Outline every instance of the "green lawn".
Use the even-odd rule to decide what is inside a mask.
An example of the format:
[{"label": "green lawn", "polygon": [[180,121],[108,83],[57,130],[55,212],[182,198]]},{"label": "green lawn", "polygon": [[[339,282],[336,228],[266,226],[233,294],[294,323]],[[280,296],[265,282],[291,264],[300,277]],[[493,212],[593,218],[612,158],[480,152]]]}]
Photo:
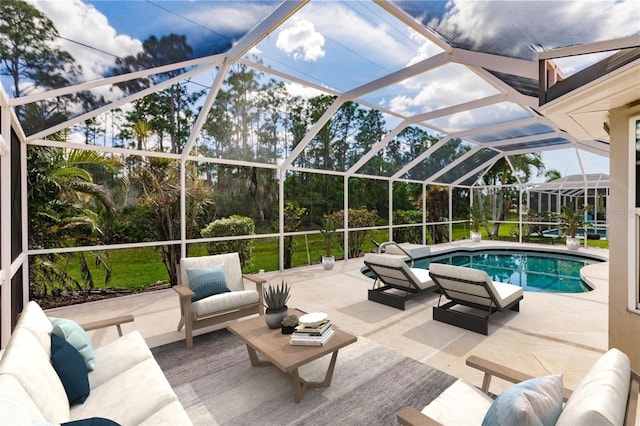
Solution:
[{"label": "green lawn", "polygon": [[[159,248],[145,247],[143,248],[108,250],[109,261],[112,266],[112,277],[109,287],[121,289],[137,289],[168,282],[168,273],[162,262],[161,254]],[[249,273],[256,273],[261,269],[268,271],[278,270],[278,238],[264,238],[253,240],[253,254],[249,265],[245,265],[244,272]],[[323,245],[320,235],[294,236],[294,254],[291,266],[295,267],[310,264],[317,264],[324,253]],[[500,228],[500,236],[496,239],[510,241],[517,241],[517,237],[513,236],[518,229],[517,224],[503,224]],[[453,224],[453,240],[468,238],[469,230],[468,224]],[[189,256],[207,255],[205,243],[189,245]],[[377,230],[372,233],[372,238],[380,243],[388,240],[388,230]],[[100,288],[104,280],[104,271],[94,270],[93,274],[96,287]],[[81,279],[77,261],[71,261],[68,272],[77,279]],[[608,248],[608,240],[588,240],[588,246]],[[551,244],[551,239],[544,237],[531,237],[528,242]],[[369,239],[364,246],[364,253],[376,248]],[[332,253],[339,259],[343,257],[341,248],[337,246]],[[564,244],[564,239],[557,239],[556,244]],[[485,230],[481,229],[484,239],[488,239]]]}]

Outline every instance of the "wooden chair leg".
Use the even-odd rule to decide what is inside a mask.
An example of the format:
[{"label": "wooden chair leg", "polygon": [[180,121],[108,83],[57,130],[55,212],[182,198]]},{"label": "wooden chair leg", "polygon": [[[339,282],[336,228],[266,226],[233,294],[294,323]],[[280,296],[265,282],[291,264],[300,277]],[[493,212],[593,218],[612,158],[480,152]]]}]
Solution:
[{"label": "wooden chair leg", "polygon": [[192,327],[191,321],[186,321],[185,324],[186,345],[187,348],[191,348],[193,346],[193,342]]}]

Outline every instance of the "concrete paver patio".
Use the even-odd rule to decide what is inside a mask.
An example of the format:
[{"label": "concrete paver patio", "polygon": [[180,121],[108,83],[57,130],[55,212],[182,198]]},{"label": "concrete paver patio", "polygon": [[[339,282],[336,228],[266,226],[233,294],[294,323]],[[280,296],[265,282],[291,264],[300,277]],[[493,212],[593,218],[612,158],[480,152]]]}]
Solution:
[{"label": "concrete paver patio", "polygon": [[[374,281],[361,274],[362,258],[336,262],[334,270],[325,271],[320,264],[263,274],[269,283],[279,283],[282,278],[292,286],[292,294],[289,305],[308,312],[323,311],[339,326],[355,335],[365,337],[407,356],[478,385],[483,381],[479,372],[465,365],[465,358],[474,354],[534,375],[563,373],[565,387],[574,388],[599,356],[608,349],[608,261],[583,268],[583,276],[597,288],[592,292],[576,294],[559,294],[526,292],[519,311],[495,314],[490,321],[489,336],[484,336],[432,320],[432,308],[438,301],[438,294],[421,295],[409,301],[405,311],[368,301],[367,292]],[[176,330],[179,314],[177,295],[171,289],[49,310],[47,314],[85,322],[119,315],[134,314],[135,322],[123,325],[123,330],[138,329],[151,347],[184,339],[184,333]],[[118,338],[114,328],[92,332],[95,344]],[[472,243],[468,241],[432,246],[432,253]],[[581,248],[580,250],[608,258],[608,249]],[[509,385],[495,378],[491,390],[497,394]],[[514,244],[513,248],[540,247],[534,245]],[[489,248],[496,247],[494,242],[477,243]]]}]

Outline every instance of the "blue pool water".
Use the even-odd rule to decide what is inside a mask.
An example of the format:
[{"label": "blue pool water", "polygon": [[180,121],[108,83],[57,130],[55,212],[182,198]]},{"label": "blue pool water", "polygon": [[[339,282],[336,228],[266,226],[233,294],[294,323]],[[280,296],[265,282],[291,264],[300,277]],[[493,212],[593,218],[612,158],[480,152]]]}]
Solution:
[{"label": "blue pool water", "polygon": [[414,267],[428,269],[430,263],[442,263],[470,267],[486,271],[492,280],[509,283],[520,286],[526,291],[568,293],[588,292],[593,289],[580,279],[580,269],[587,265],[599,262],[598,260],[577,256],[571,256],[562,254],[514,250],[485,250],[483,251],[459,251],[415,260]]},{"label": "blue pool water", "polygon": [[[597,229],[591,229],[586,232],[589,234],[599,234],[600,238],[607,239],[607,229]],[[551,229],[543,231],[543,236],[559,236],[563,233],[558,229]],[[584,229],[578,229],[576,233],[576,237],[584,237]]]}]

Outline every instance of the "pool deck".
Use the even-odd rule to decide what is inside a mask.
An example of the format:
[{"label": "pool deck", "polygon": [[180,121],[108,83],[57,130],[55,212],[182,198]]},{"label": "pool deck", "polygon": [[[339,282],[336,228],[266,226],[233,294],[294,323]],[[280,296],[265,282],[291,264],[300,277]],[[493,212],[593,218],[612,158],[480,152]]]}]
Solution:
[{"label": "pool deck", "polygon": [[[596,289],[586,293],[563,294],[526,292],[518,312],[497,313],[491,317],[488,337],[432,320],[432,307],[438,303],[437,294],[424,294],[410,300],[404,311],[366,300],[368,291],[374,281],[359,272],[363,265],[362,258],[336,262],[334,270],[324,271],[321,264],[262,274],[271,283],[278,283],[283,279],[292,286],[292,295],[288,305],[308,312],[319,311],[326,312],[336,325],[358,336],[366,338],[455,376],[464,378],[479,386],[482,382],[482,374],[464,364],[469,355],[480,356],[533,375],[563,373],[565,387],[574,388],[599,356],[608,349],[608,262],[599,263],[582,268],[583,278]],[[135,322],[123,325],[124,331],[138,329],[151,347],[184,339],[184,333],[175,331],[179,317],[178,299],[171,289],[49,310],[47,314],[84,322],[133,313]],[[432,246],[432,255],[454,248],[472,247],[552,250],[563,253],[570,252],[562,245],[523,244],[485,241],[474,243],[467,240]],[[118,338],[114,329],[91,332],[96,345]],[[608,259],[608,249],[582,248],[578,252]],[[509,385],[496,378],[490,389],[497,394]],[[335,374],[339,374],[339,361]]]}]

